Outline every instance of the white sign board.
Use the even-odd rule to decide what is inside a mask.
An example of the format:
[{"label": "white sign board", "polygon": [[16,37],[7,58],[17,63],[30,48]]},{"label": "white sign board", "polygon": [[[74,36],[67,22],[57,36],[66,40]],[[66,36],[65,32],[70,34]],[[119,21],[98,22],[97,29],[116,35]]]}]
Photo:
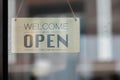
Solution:
[{"label": "white sign board", "polygon": [[17,17],[16,22],[14,18],[12,20],[12,53],[79,53],[80,51],[80,22],[78,17],[76,22],[73,18],[18,18]]}]

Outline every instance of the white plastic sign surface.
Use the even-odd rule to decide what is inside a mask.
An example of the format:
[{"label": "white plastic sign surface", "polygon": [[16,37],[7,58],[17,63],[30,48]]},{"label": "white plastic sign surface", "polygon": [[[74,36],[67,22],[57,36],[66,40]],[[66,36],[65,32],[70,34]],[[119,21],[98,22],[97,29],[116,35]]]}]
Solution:
[{"label": "white plastic sign surface", "polygon": [[73,18],[18,18],[17,17],[16,22],[14,18],[12,20],[12,53],[79,53],[80,51],[80,22],[78,17],[76,22]]}]

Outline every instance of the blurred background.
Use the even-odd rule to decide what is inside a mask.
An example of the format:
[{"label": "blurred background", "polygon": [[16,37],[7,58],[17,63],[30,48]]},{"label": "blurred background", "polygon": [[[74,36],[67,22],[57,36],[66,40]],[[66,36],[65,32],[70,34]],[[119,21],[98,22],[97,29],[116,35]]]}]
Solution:
[{"label": "blurred background", "polygon": [[[80,36],[80,51],[82,51],[78,54],[47,54],[14,54],[10,53],[11,47],[11,19],[15,16],[18,11],[18,9],[22,0],[8,0],[8,18],[9,22],[8,25],[9,33],[8,31],[9,44],[8,65],[8,79],[11,80],[120,80],[120,0],[69,0],[76,16],[80,18],[80,29],[81,27]],[[38,17],[73,17],[73,16],[67,3],[67,0],[23,0],[23,6],[21,11],[18,17],[33,17],[31,18]]]}]

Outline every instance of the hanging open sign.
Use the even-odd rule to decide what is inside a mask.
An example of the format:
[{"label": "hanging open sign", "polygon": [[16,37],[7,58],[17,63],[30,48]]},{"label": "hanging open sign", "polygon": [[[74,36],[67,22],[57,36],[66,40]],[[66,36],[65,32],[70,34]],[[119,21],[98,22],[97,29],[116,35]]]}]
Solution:
[{"label": "hanging open sign", "polygon": [[78,17],[76,21],[72,18],[18,18],[17,17],[16,22],[14,18],[12,20],[12,53],[79,53],[80,51],[80,22]]}]

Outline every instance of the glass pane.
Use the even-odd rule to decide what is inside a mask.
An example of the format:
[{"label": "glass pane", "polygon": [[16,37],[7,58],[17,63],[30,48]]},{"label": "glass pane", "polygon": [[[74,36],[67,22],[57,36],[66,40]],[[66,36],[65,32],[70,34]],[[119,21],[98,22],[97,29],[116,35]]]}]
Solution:
[{"label": "glass pane", "polygon": [[[9,23],[8,21],[8,26],[9,32],[8,30],[9,46],[9,52],[8,57],[9,61],[8,66],[9,72],[9,80],[120,80],[120,60],[119,56],[120,50],[120,23],[119,25],[120,17],[120,0],[69,0],[74,12],[76,16],[80,18],[80,35],[80,45],[80,53],[78,54],[56,54],[52,53],[44,54],[37,54],[33,53],[25,54],[19,54],[15,53],[15,54],[11,53],[11,19],[15,17],[17,14],[22,0],[9,0],[8,3],[8,17]],[[56,18],[54,17],[59,18],[65,17],[66,18],[70,17],[74,19],[74,16],[71,11],[68,4],[67,5],[67,0],[24,0],[23,5],[20,12],[19,13],[18,18],[24,17],[27,18]]]}]

